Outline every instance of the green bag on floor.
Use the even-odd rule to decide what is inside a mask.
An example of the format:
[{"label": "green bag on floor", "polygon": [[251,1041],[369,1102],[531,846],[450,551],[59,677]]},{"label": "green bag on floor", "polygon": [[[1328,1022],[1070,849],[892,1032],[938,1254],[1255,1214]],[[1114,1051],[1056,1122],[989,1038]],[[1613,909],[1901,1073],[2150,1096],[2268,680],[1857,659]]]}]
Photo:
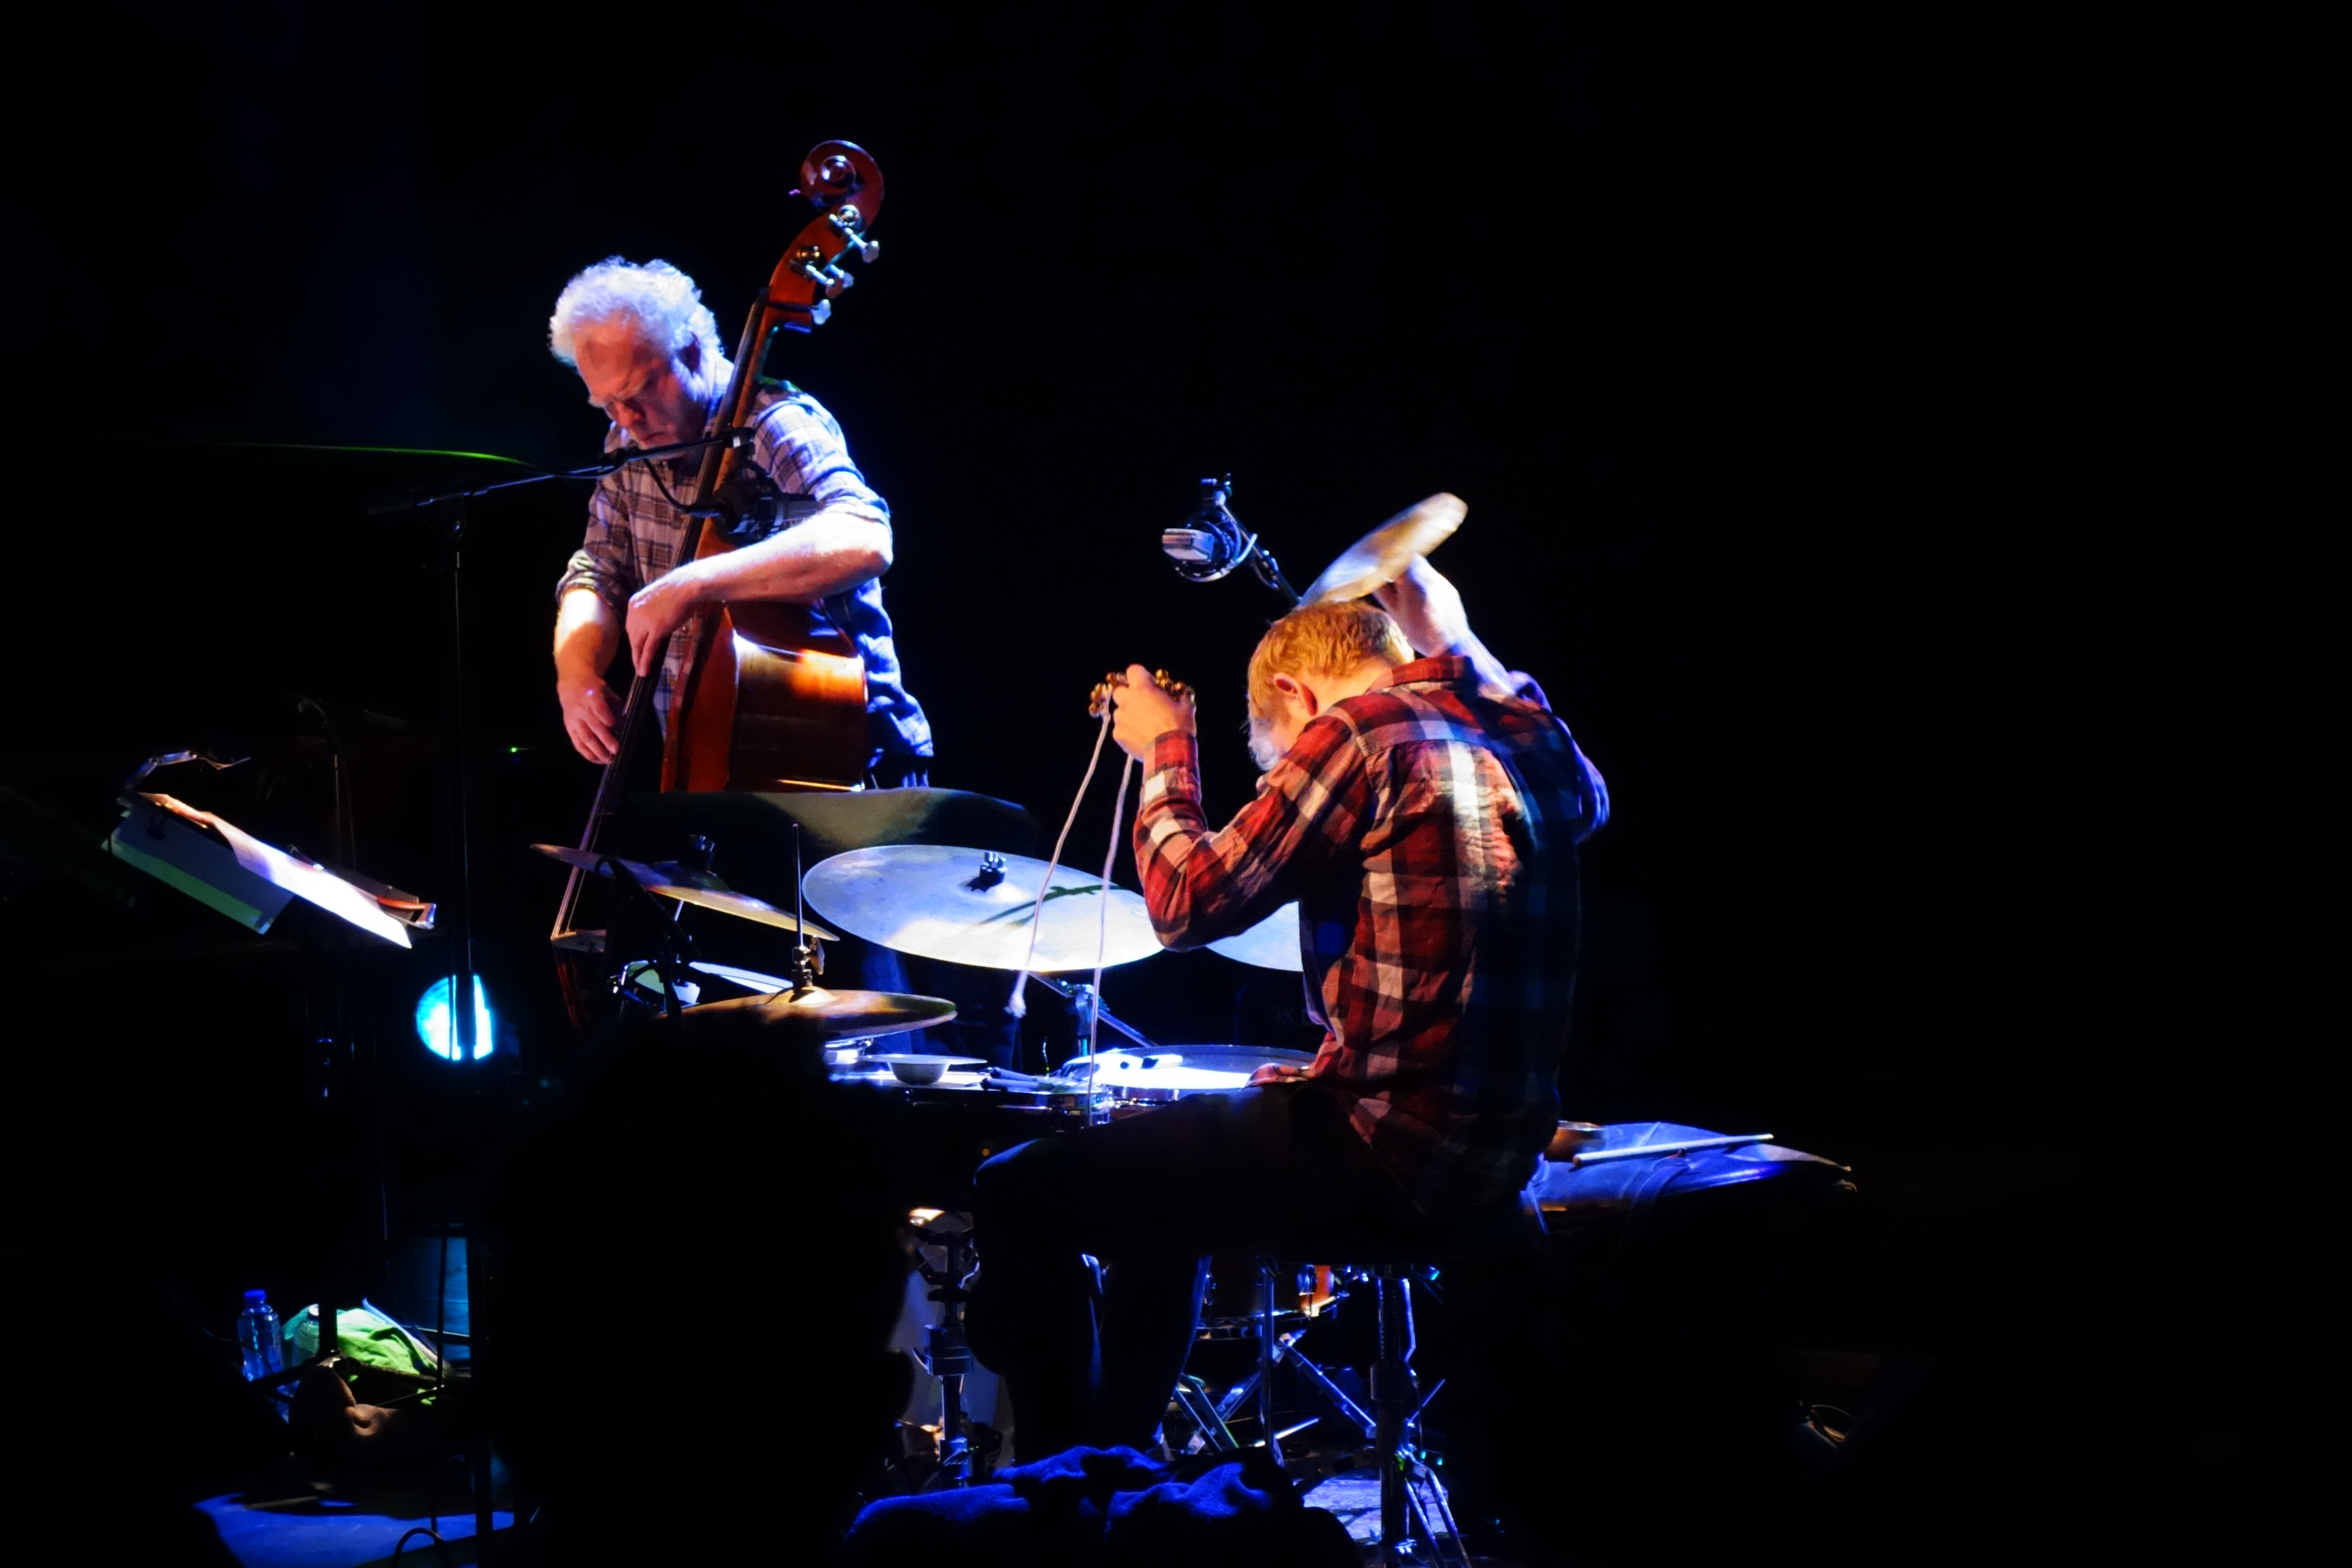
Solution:
[{"label": "green bag on floor", "polygon": [[[337,1315],[337,1348],[347,1363],[341,1369],[354,1395],[363,1403],[383,1403],[415,1392],[419,1381],[430,1381],[438,1374],[438,1360],[429,1344],[365,1302],[362,1306],[339,1309]],[[323,1316],[315,1303],[292,1316],[284,1330],[287,1363],[290,1368],[315,1357]],[[434,1396],[428,1394],[416,1403],[429,1405]]]}]

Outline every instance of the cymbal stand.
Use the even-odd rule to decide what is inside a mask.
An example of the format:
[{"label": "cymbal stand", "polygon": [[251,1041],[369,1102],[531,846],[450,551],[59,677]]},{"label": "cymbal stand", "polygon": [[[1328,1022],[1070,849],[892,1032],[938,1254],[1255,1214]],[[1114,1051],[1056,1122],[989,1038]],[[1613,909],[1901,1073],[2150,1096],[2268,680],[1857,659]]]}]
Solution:
[{"label": "cymbal stand", "polygon": [[[1083,1042],[1091,1035],[1086,1026],[1089,1017],[1117,1031],[1148,1052],[1161,1049],[1155,1042],[1101,1005],[1097,990],[1086,982],[1063,982],[1047,975],[1029,973],[1026,978],[1055,992],[1070,1002],[1079,1022],[1079,1038]],[[1092,1054],[1082,1050],[1087,1057],[1090,1081],[1087,1100],[1089,1126],[1097,1123],[1099,1113],[1091,1089]]]},{"label": "cymbal stand", "polygon": [[607,956],[615,962],[621,997],[631,999],[627,979],[630,965],[626,955],[643,946],[649,947],[662,989],[660,1010],[665,1016],[676,1016],[680,1007],[677,987],[694,952],[690,936],[672,919],[665,916],[657,901],[622,861],[607,858],[601,867],[617,884]]},{"label": "cymbal stand", "polygon": [[913,1226],[911,1235],[922,1245],[941,1247],[946,1255],[944,1268],[934,1269],[918,1247],[914,1251],[916,1268],[930,1289],[927,1298],[942,1305],[941,1321],[929,1329],[928,1363],[941,1385],[942,1405],[940,1458],[940,1469],[957,1487],[970,1484],[972,1456],[962,1394],[963,1380],[974,1363],[964,1331],[964,1307],[970,1297],[962,1283],[973,1269],[971,1232]]},{"label": "cymbal stand", "polygon": [[823,950],[808,931],[803,882],[804,870],[801,824],[796,820],[792,823],[794,852],[794,914],[796,942],[793,951],[791,994],[798,995],[814,989],[816,980],[824,972]]}]

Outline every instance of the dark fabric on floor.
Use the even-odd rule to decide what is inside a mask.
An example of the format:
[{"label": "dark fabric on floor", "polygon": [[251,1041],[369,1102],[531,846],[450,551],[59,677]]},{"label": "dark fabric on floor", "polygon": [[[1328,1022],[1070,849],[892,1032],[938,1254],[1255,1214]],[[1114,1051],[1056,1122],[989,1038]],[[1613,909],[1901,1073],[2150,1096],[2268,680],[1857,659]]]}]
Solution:
[{"label": "dark fabric on floor", "polygon": [[997,1484],[879,1501],[860,1513],[847,1539],[845,1560],[857,1568],[890,1568],[950,1561],[1015,1563],[1046,1568],[1116,1563],[1127,1568],[1210,1563],[1280,1563],[1287,1568],[1355,1568],[1360,1555],[1335,1515],[1300,1505],[1286,1475],[1259,1450],[1204,1466],[1157,1467],[1131,1448],[1076,1448],[1004,1471]]}]

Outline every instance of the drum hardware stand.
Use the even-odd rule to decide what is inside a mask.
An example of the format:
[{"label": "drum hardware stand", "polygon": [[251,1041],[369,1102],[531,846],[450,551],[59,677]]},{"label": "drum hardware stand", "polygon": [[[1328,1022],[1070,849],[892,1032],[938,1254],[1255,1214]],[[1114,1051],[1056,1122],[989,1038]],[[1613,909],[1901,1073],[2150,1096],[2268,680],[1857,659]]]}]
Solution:
[{"label": "drum hardware stand", "polygon": [[1209,1394],[1205,1383],[1197,1374],[1180,1374],[1174,1392],[1175,1401],[1195,1425],[1198,1434],[1188,1452],[1202,1445],[1223,1451],[1237,1451],[1242,1446],[1226,1424],[1224,1407]]},{"label": "drum hardware stand", "polygon": [[[1101,1005],[1097,989],[1087,982],[1064,982],[1046,975],[1029,973],[1025,978],[1048,988],[1070,1002],[1078,1022],[1078,1037],[1083,1055],[1089,1032],[1087,1026],[1090,1017],[1108,1026],[1148,1051],[1158,1051],[1162,1047]],[[1102,1118],[1092,1081],[1092,1058],[1088,1056],[1087,1125],[1097,1125]]]},{"label": "drum hardware stand", "polygon": [[808,931],[803,883],[805,877],[801,824],[795,819],[793,825],[794,858],[794,912],[796,942],[793,953],[791,994],[798,994],[814,989],[816,978],[823,974],[824,962],[822,949]]},{"label": "drum hardware stand", "polygon": [[[649,960],[660,979],[662,994],[659,1009],[662,1016],[675,1017],[681,1007],[677,987],[694,953],[691,939],[672,915],[665,915],[655,898],[623,863],[607,858],[601,867],[618,885],[607,949],[608,955],[651,948],[654,956]],[[634,1000],[628,982],[632,965],[621,959],[615,968],[617,992],[625,1001]]]},{"label": "drum hardware stand", "polygon": [[1180,1380],[1175,1397],[1212,1447],[1239,1448],[1224,1420],[1255,1394],[1264,1442],[1279,1462],[1278,1434],[1272,1429],[1270,1388],[1274,1365],[1286,1362],[1362,1432],[1381,1466],[1381,1559],[1384,1563],[1469,1564],[1444,1485],[1423,1457],[1416,1438],[1421,1415],[1445,1384],[1443,1379],[1420,1396],[1410,1363],[1416,1346],[1410,1290],[1416,1271],[1387,1264],[1365,1271],[1377,1289],[1379,1359],[1371,1370],[1372,1413],[1368,1413],[1297,1346],[1304,1329],[1276,1333],[1272,1265],[1260,1261],[1259,1368],[1211,1405],[1193,1379]]},{"label": "drum hardware stand", "polygon": [[[686,851],[678,856],[677,863],[686,871],[708,874],[711,873],[716,842],[707,835],[694,833],[688,836]],[[686,907],[685,900],[675,900],[669,917],[674,923],[681,920]]]},{"label": "drum hardware stand", "polygon": [[[1306,1331],[1295,1330],[1276,1334],[1269,1352],[1261,1357],[1261,1369],[1226,1393],[1212,1408],[1221,1422],[1265,1385],[1266,1367],[1277,1363],[1289,1365],[1335,1405],[1342,1415],[1364,1430],[1368,1439],[1374,1436],[1375,1421],[1315,1363],[1296,1346]],[[1230,1441],[1228,1446],[1240,1447],[1237,1441]]]},{"label": "drum hardware stand", "polygon": [[[1411,1297],[1412,1272],[1393,1265],[1380,1265],[1372,1270],[1378,1296],[1379,1359],[1372,1367],[1370,1381],[1376,1418],[1375,1452],[1381,1466],[1381,1540],[1382,1562],[1395,1565],[1426,1558],[1442,1564],[1451,1556],[1466,1566],[1469,1561],[1442,1484],[1424,1461],[1414,1437],[1420,1415],[1444,1382],[1415,1402],[1416,1381],[1410,1365],[1416,1345]],[[1443,1539],[1433,1526],[1443,1525]]]},{"label": "drum hardware stand", "polygon": [[928,1299],[941,1304],[941,1322],[929,1328],[927,1363],[941,1385],[942,1405],[940,1458],[940,1470],[954,1487],[971,1484],[973,1456],[962,1398],[963,1379],[974,1363],[964,1332],[964,1308],[970,1297],[963,1285],[973,1266],[971,1233],[915,1226],[910,1231],[918,1242],[942,1248],[946,1254],[945,1267],[935,1270],[917,1247],[914,1265],[929,1286]]}]

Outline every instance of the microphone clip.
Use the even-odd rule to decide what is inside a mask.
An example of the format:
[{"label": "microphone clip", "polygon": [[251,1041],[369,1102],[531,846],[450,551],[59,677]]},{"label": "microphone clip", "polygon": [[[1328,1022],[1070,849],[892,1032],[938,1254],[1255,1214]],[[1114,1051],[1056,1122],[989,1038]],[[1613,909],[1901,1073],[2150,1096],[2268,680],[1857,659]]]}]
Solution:
[{"label": "microphone clip", "polygon": [[1200,482],[1200,500],[1185,525],[1161,531],[1161,548],[1180,575],[1192,582],[1218,581],[1247,563],[1260,581],[1295,606],[1300,598],[1284,578],[1277,564],[1255,534],[1247,532],[1229,509],[1233,481],[1228,475],[1222,479],[1204,478]]}]

